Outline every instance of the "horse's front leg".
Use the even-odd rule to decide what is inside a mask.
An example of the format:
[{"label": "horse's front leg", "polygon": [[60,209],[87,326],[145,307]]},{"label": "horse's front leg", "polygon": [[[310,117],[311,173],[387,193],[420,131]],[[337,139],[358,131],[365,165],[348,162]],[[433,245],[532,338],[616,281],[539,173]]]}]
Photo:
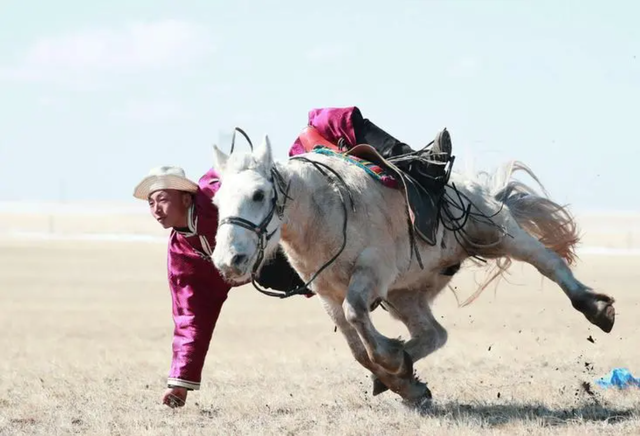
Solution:
[{"label": "horse's front leg", "polygon": [[425,384],[415,380],[413,373],[413,363],[409,354],[405,352],[402,341],[388,338],[380,333],[374,326],[371,320],[369,308],[372,301],[379,297],[384,296],[382,291],[388,284],[389,278],[384,275],[392,273],[384,265],[382,258],[376,255],[376,249],[367,249],[362,252],[357,262],[351,277],[346,297],[343,303],[343,307],[346,320],[359,336],[371,362],[381,367],[385,373],[396,376],[390,385],[384,382],[389,388],[403,397],[410,400],[431,396]]},{"label": "horse's front leg", "polygon": [[[345,338],[354,358],[365,368],[371,372],[375,380],[379,380],[380,385],[387,389],[387,386],[396,386],[396,391],[400,390],[407,391],[414,398],[429,398],[432,397],[425,384],[424,389],[419,385],[413,388],[416,392],[412,393],[411,383],[420,383],[413,380],[388,373],[386,370],[379,365],[371,361],[365,348],[357,332],[354,328],[346,319],[341,303],[338,299],[319,295],[325,309],[341,332]],[[373,395],[380,393],[374,390]]]},{"label": "horse's front leg", "polygon": [[[387,300],[387,310],[396,318],[404,322],[412,338],[405,344],[404,348],[414,363],[444,346],[447,341],[448,335],[446,330],[435,318],[429,304],[428,293],[436,293],[428,287],[431,286],[439,291],[449,279],[444,280],[440,277],[436,277],[428,286],[426,290],[400,290],[389,293]],[[389,389],[378,377],[372,376],[374,396],[384,392]]]}]

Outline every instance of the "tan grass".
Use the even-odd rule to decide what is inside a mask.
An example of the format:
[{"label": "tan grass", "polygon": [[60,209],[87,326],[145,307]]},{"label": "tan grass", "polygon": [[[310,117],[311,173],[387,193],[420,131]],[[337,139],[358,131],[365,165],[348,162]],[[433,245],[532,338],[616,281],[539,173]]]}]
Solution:
[{"label": "tan grass", "polygon": [[[391,392],[372,398],[368,375],[351,357],[346,345],[315,299],[296,298],[284,301],[267,298],[246,287],[233,290],[220,319],[205,367],[202,391],[190,393],[186,408],[173,411],[159,404],[171,353],[170,301],[165,278],[165,253],[163,244],[28,242],[0,241],[0,350],[0,435],[46,435],[69,434],[95,435],[306,434],[382,434],[603,435],[640,434],[639,391],[604,391],[592,382],[615,366],[625,366],[640,374],[639,328],[638,258],[581,257],[576,271],[584,282],[615,296],[619,315],[612,334],[606,335],[590,325],[571,305],[559,289],[532,269],[516,262],[509,278],[512,283],[501,282],[496,295],[490,290],[468,307],[458,309],[454,295],[447,290],[436,302],[435,312],[450,333],[447,347],[417,364],[419,375],[428,382],[437,401],[432,409],[422,413],[406,408]],[[463,300],[484,277],[466,269],[453,283]],[[374,314],[375,321],[386,334],[405,335],[405,329],[379,308]],[[581,387],[582,382],[592,383],[593,397]]]}]

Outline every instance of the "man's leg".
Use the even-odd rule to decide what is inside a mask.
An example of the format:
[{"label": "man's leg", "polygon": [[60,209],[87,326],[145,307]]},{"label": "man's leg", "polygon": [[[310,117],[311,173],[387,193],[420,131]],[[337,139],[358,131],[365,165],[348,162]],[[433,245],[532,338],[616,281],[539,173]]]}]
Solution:
[{"label": "man's leg", "polygon": [[375,148],[384,158],[388,158],[412,152],[411,147],[395,138],[369,120],[364,118],[358,108],[355,108],[352,114],[352,123],[354,128],[357,144],[368,144]]},{"label": "man's leg", "polygon": [[[449,133],[445,128],[436,137],[431,147],[421,154],[421,160],[397,161],[396,165],[409,174],[428,189],[439,191],[443,189],[447,172],[446,165],[451,158],[452,147]],[[376,125],[370,120],[363,117],[361,111],[356,107],[352,114],[352,121],[357,143],[371,145],[386,159],[394,158],[415,151],[408,145],[398,140]]]}]

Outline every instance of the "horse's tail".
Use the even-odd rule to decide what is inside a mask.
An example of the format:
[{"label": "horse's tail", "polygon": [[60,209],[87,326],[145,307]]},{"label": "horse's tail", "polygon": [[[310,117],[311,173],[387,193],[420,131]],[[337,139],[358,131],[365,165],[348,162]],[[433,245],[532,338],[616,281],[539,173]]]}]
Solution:
[{"label": "horse's tail", "polygon": [[[574,263],[577,257],[575,249],[580,237],[576,223],[566,207],[555,202],[550,199],[547,191],[533,171],[524,164],[518,161],[512,161],[505,165],[485,181],[484,186],[489,192],[491,196],[507,209],[509,213],[521,228],[533,237],[537,239],[546,247],[556,253],[570,265]],[[512,262],[509,257],[500,257],[495,260],[495,268],[490,276],[471,297],[464,302],[463,306],[468,304],[477,298],[490,282],[506,273]],[[513,174],[518,171],[525,172],[537,183],[542,191],[542,195],[526,184],[513,178]]]},{"label": "horse's tail", "polygon": [[[556,253],[570,265],[574,263],[576,259],[575,249],[580,237],[575,220],[566,207],[552,201],[544,187],[532,170],[521,162],[515,161],[509,163],[503,167],[502,176],[495,179],[493,197],[499,202],[504,204],[520,227],[532,236],[539,240],[544,246]],[[543,192],[544,196],[538,194],[535,190],[523,183],[511,178],[516,171],[522,171],[528,174],[540,187]]]}]

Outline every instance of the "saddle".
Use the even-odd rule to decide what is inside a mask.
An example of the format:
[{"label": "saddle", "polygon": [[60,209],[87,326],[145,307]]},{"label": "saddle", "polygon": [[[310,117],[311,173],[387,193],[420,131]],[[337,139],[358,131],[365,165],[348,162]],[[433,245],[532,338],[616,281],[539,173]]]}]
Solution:
[{"label": "saddle", "polygon": [[[325,147],[344,154],[354,156],[377,165],[392,176],[397,182],[397,186],[404,194],[410,223],[415,233],[423,240],[431,246],[436,245],[436,237],[440,221],[440,213],[445,187],[449,177],[452,159],[438,160],[428,147],[416,152],[412,151],[402,154],[384,157],[375,147],[369,144],[359,144],[349,149],[341,139],[338,144],[334,144],[322,137],[314,127],[308,126],[302,131],[299,138],[306,152],[310,152],[317,147]],[[437,136],[433,143],[435,150],[451,150],[451,139],[445,128]]]}]

